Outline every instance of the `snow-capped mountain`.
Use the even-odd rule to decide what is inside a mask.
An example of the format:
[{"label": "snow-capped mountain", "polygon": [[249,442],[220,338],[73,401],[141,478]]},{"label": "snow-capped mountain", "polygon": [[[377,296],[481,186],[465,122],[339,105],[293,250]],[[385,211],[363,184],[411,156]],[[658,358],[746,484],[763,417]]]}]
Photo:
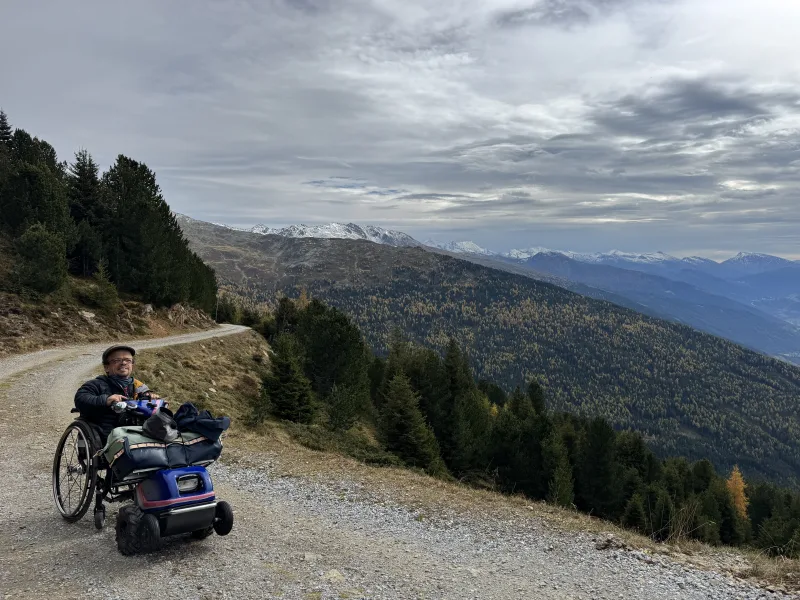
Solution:
[{"label": "snow-capped mountain", "polygon": [[415,246],[423,245],[412,237],[402,232],[384,229],[380,227],[370,225],[362,226],[352,223],[345,224],[339,223],[330,223],[323,225],[293,225],[282,228],[274,228],[260,224],[244,231],[266,235],[277,235],[294,238],[358,239],[362,239],[376,243],[400,247]]},{"label": "snow-capped mountain", "polygon": [[787,267],[796,263],[793,261],[771,255],[760,253],[739,252],[738,254],[731,258],[724,261],[720,264],[721,271],[726,278],[735,278],[759,274]]},{"label": "snow-capped mountain", "polygon": [[650,264],[691,262],[710,260],[697,257],[693,257],[686,259],[680,259],[662,252],[640,254],[623,252],[618,250],[613,250],[607,253],[580,253],[569,251],[556,250],[540,247],[534,247],[525,249],[515,249],[501,255],[507,258],[525,260],[540,254],[560,254],[569,258],[582,262],[596,264],[637,263]]},{"label": "snow-capped mountain", "polygon": [[497,254],[470,241],[438,242],[430,239],[423,243],[424,245],[441,249],[449,252],[481,255],[486,256],[493,256]]}]

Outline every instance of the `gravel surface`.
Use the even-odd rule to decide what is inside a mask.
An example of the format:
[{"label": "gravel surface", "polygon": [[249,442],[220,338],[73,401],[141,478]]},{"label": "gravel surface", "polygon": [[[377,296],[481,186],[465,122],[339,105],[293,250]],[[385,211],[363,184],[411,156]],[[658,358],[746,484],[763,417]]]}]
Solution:
[{"label": "gravel surface", "polygon": [[[435,514],[420,514],[393,501],[390,494],[373,490],[345,477],[287,477],[280,469],[280,456],[265,456],[263,466],[247,468],[226,464],[224,459],[210,467],[218,496],[234,505],[235,525],[231,535],[193,542],[185,537],[170,538],[164,549],[155,555],[124,557],[115,550],[113,523],[118,505],[110,505],[106,530],[95,531],[90,514],[74,525],[60,519],[51,496],[50,470],[57,439],[71,418],[69,411],[75,390],[96,368],[102,344],[46,351],[0,361],[0,467],[4,477],[0,493],[0,596],[6,598],[101,598],[140,599],[176,595],[181,598],[377,598],[654,598],[780,598],[789,596],[753,588],[725,575],[686,568],[664,557],[611,549],[598,550],[592,535],[558,531],[542,520],[458,515],[444,506]],[[222,327],[213,331],[135,343],[139,349],[235,333],[241,328]]]}]

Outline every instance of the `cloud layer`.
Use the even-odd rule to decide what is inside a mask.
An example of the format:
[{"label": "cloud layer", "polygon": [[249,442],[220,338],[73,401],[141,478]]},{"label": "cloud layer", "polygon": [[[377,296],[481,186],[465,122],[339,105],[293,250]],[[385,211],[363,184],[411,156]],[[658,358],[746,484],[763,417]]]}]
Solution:
[{"label": "cloud layer", "polygon": [[514,0],[427,2],[420,0],[250,0],[112,3],[95,1],[74,5],[53,1],[15,4],[0,43],[1,104],[13,122],[51,141],[66,159],[78,147],[87,147],[104,167],[120,152],[146,162],[154,170],[172,208],[196,218],[239,225],[355,221],[403,230],[418,237],[470,239],[498,250],[527,245],[545,245],[582,251],[619,249],[724,256],[739,250],[763,251],[800,258],[800,77],[794,58],[800,49],[800,5],[779,0]]}]

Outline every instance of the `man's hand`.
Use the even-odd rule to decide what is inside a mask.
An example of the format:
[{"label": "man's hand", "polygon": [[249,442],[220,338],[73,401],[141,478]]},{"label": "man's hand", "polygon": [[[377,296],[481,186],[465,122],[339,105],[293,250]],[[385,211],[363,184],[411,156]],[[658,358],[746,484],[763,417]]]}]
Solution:
[{"label": "man's hand", "polygon": [[111,406],[116,403],[125,400],[125,396],[124,396],[120,394],[116,394],[108,396],[107,401],[107,406]]}]

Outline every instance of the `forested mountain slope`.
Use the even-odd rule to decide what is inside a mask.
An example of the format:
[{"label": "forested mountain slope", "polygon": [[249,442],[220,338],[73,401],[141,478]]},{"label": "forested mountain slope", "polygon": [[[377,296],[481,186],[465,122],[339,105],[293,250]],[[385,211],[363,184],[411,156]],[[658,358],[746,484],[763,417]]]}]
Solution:
[{"label": "forested mountain slope", "polygon": [[799,369],[690,328],[654,319],[609,303],[587,298],[539,281],[414,248],[396,248],[365,242],[343,240],[291,239],[238,232],[183,218],[178,220],[194,250],[215,270],[219,278],[254,299],[274,301],[276,289],[295,296],[300,286],[353,317],[376,352],[385,349],[392,329],[398,327],[413,339],[441,350],[451,335],[467,348],[477,374],[511,387],[537,375],[546,387],[553,409],[607,417],[616,427],[631,427],[643,432],[657,453],[709,459],[722,471],[737,462],[745,472],[797,485],[800,468]]}]

